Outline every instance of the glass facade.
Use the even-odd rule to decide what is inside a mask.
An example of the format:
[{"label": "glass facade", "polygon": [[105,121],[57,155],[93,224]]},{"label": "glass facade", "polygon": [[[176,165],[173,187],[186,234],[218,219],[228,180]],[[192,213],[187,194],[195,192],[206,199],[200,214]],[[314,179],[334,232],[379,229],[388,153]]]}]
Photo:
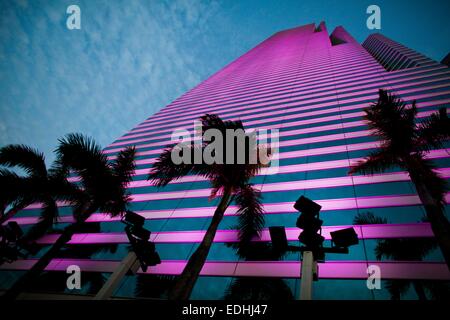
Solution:
[{"label": "glass facade", "polygon": [[[226,119],[241,119],[246,128],[279,129],[279,166],[277,174],[261,174],[252,181],[262,192],[267,227],[277,225],[286,226],[288,240],[297,245],[299,230],[295,226],[297,214],[292,205],[301,194],[322,204],[321,217],[324,221],[323,233],[329,243],[329,232],[353,224],[354,216],[368,211],[387,220],[387,224],[354,226],[361,241],[346,255],[328,254],[325,262],[319,265],[319,281],[314,283],[314,299],[390,299],[394,285],[402,284],[401,299],[418,299],[415,290],[418,282],[425,287],[442,286],[450,279],[450,275],[439,250],[433,249],[420,261],[377,259],[376,248],[381,241],[411,239],[429,241],[433,237],[429,223],[420,222],[425,213],[408,175],[395,168],[385,173],[372,176],[348,176],[349,165],[378,147],[378,142],[371,135],[363,119],[363,109],[376,100],[380,87],[394,92],[407,102],[417,101],[419,120],[450,103],[450,69],[379,34],[371,35],[361,46],[340,26],[330,35],[322,22],[318,28],[311,24],[277,33],[261,43],[112,143],[104,151],[112,159],[124,146],[137,145],[137,168],[133,181],[129,186],[132,196],[131,209],[146,218],[145,227],[150,230],[162,260],[161,264],[135,276],[126,276],[114,296],[119,297],[163,298],[203,236],[218,200],[207,200],[210,192],[208,180],[189,175],[159,190],[146,180],[149,169],[165,146],[169,145],[172,132],[177,129],[193,130],[193,121],[206,113],[215,113]],[[192,296],[193,299],[290,299],[298,297],[300,278],[300,254],[290,253],[280,261],[251,261],[239,259],[230,244],[236,241],[236,207],[233,203],[227,210]],[[88,221],[95,226],[90,233],[76,234],[59,258],[51,264],[36,286],[37,291],[72,292],[65,288],[66,266],[77,263],[86,274],[80,294],[95,293],[109,274],[128,253],[129,247],[122,223],[101,213],[96,213]],[[38,240],[44,247],[35,257],[0,266],[0,288],[5,289],[33,263],[55,239],[52,234]],[[449,149],[431,150],[427,156],[435,161],[441,175],[447,179],[450,175]],[[40,205],[36,204],[19,213],[14,219],[25,229],[37,221]],[[367,286],[367,267],[376,264],[381,270],[382,285],[380,290],[369,290]],[[61,203],[60,229],[72,220],[70,208]],[[259,239],[263,243],[271,240],[266,228]]]}]

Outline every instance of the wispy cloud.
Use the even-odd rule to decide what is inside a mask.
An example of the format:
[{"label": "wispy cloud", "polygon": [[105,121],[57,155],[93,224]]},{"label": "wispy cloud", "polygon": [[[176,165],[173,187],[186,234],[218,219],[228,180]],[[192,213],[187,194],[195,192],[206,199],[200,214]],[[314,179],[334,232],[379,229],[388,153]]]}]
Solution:
[{"label": "wispy cloud", "polygon": [[104,146],[199,82],[214,70],[200,60],[197,50],[208,47],[208,22],[218,14],[219,6],[214,2],[180,1],[82,1],[78,2],[82,13],[82,30],[69,30],[64,26],[67,16],[65,11],[71,1],[19,1],[1,4],[0,59],[0,94],[3,98],[0,107],[0,145],[11,143],[27,143],[38,147],[49,155],[58,137],[70,132],[80,131],[95,137]]}]

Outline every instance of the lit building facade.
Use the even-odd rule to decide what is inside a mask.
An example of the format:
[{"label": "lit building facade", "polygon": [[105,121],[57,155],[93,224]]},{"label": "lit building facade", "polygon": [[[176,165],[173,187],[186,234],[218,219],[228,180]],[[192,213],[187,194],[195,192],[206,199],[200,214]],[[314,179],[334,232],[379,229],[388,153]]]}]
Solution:
[{"label": "lit building facade", "polygon": [[[146,180],[149,169],[165,146],[169,145],[172,131],[182,128],[192,132],[194,120],[206,113],[218,114],[224,119],[241,119],[246,128],[279,129],[279,168],[277,174],[256,176],[252,181],[262,190],[266,227],[280,225],[286,226],[288,240],[297,245],[299,232],[295,225],[298,214],[291,206],[301,194],[322,205],[321,217],[324,221],[323,233],[329,246],[329,232],[352,224],[356,214],[369,211],[388,220],[388,224],[355,226],[360,242],[347,255],[327,254],[326,262],[319,264],[319,281],[314,284],[314,299],[389,299],[390,295],[384,286],[387,280],[398,279],[443,281],[450,280],[450,274],[439,251],[435,249],[421,261],[376,260],[375,248],[380,239],[414,238],[431,238],[432,234],[429,224],[420,222],[425,213],[408,175],[397,170],[372,176],[348,176],[349,165],[378,147],[378,142],[371,136],[363,119],[363,109],[377,100],[379,88],[389,89],[408,102],[417,101],[419,119],[450,105],[450,69],[379,34],[373,34],[361,45],[340,26],[329,35],[325,23],[316,26],[312,24],[276,33],[140,124],[107,147],[105,151],[111,159],[123,147],[136,144],[138,159],[134,180],[129,186],[132,196],[130,209],[147,218],[145,227],[151,231],[163,263],[137,276],[127,276],[114,295],[118,297],[140,297],[163,298],[166,290],[203,237],[218,200],[207,200],[210,192],[208,181],[192,175],[176,181],[161,189],[154,187]],[[121,222],[98,213],[90,217],[91,231],[74,236],[68,251],[50,265],[42,283],[35,290],[72,293],[93,293],[102,276],[107,277],[127,254],[129,245]],[[298,296],[300,277],[299,253],[289,254],[281,261],[242,261],[228,244],[236,240],[236,207],[232,204],[226,212],[203,270],[192,295],[192,299],[223,299],[236,279],[249,279],[270,284],[267,293],[289,290],[294,298]],[[4,290],[33,263],[32,258],[0,266],[0,285]],[[77,264],[86,275],[82,289],[73,291],[65,289],[66,267]],[[450,175],[450,149],[431,150],[427,156],[435,161],[441,175],[447,179]],[[376,264],[381,270],[382,286],[381,290],[369,290],[367,286],[367,267]],[[32,205],[14,218],[25,228],[36,222],[40,205]],[[70,208],[61,206],[61,227],[71,221]],[[412,284],[402,298],[417,299]],[[56,237],[49,235],[38,241],[44,245],[51,244]],[[271,241],[267,229],[262,233],[261,241]],[[105,250],[100,252],[95,249],[103,246]]]}]

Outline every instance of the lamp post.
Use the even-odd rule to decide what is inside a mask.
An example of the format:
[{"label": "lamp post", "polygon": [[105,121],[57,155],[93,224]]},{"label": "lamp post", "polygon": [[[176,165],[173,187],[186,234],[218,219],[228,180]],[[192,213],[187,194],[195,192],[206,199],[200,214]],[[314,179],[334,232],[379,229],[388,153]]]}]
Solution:
[{"label": "lamp post", "polygon": [[304,246],[289,246],[284,226],[275,226],[269,227],[269,231],[272,243],[274,249],[280,252],[290,251],[302,253],[301,270],[300,300],[312,300],[312,282],[318,280],[319,276],[319,271],[317,261],[325,261],[325,253],[337,253],[348,254],[348,246],[358,244],[358,237],[353,228],[348,228],[335,231],[330,233],[332,240],[332,247],[323,247],[324,238],[321,234],[321,228],[323,221],[319,219],[319,214],[321,206],[306,197],[302,196],[294,203],[294,208],[301,213],[297,220],[296,226],[302,230],[299,236],[299,240]]},{"label": "lamp post", "polygon": [[132,247],[132,249],[108,279],[108,280],[93,299],[95,300],[102,300],[109,299],[116,289],[125,275],[130,272],[134,275],[140,267],[145,273],[149,265],[150,267],[161,263],[160,257],[156,251],[154,243],[149,241],[151,232],[143,228],[145,218],[131,211],[127,211],[122,222],[126,224],[125,231]]}]

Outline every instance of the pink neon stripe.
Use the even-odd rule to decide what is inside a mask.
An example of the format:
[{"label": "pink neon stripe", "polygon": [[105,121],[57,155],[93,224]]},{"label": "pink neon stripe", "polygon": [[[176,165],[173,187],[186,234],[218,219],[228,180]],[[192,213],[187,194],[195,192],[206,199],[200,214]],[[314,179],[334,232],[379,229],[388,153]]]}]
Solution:
[{"label": "pink neon stripe", "polygon": [[[387,196],[375,196],[352,198],[328,199],[315,201],[322,206],[322,211],[362,209],[386,207],[409,206],[421,205],[421,201],[417,195],[389,195]],[[135,211],[147,219],[187,218],[211,217],[216,209],[215,207],[200,207],[198,208],[184,208],[161,210],[147,210]],[[264,208],[267,214],[272,214],[295,213],[291,202],[283,202],[279,203],[272,203],[264,204]],[[101,213],[90,215],[88,222],[100,222],[117,221],[121,218],[112,218],[105,214]],[[23,224],[28,223],[35,223],[37,219],[31,220],[31,216],[22,218],[16,217],[9,221],[16,221]],[[236,215],[237,206],[229,206],[224,214],[228,216]],[[61,217],[61,222],[73,222],[72,217],[68,216]],[[450,202],[450,193],[446,193],[446,202]],[[33,204],[34,208],[40,208],[40,204]]]},{"label": "pink neon stripe", "polygon": [[[330,261],[323,263],[319,263],[319,277],[333,279],[367,279],[368,275],[367,270],[367,265],[377,265],[380,269],[384,279],[425,279],[450,280],[450,273],[445,263],[423,262],[391,262],[369,261]],[[234,276],[300,278],[300,262],[269,261],[263,262],[225,262],[219,261],[215,262],[207,261],[204,265],[200,274],[204,276]],[[119,265],[120,261],[77,259],[53,259],[50,264],[46,267],[46,271],[66,271],[69,265],[78,265],[83,271],[94,272],[113,272]],[[147,270],[147,274],[156,274],[177,275],[181,273],[187,262],[180,260],[165,260],[160,264]],[[19,260],[10,264],[1,264],[0,269],[7,270],[28,270],[37,260]]]},{"label": "pink neon stripe", "polygon": [[[219,102],[224,103],[228,101],[233,101],[237,98],[242,97],[244,92],[246,100],[254,97],[275,97],[280,93],[286,92],[299,93],[305,92],[304,89],[316,88],[319,90],[324,90],[333,87],[327,84],[317,88],[318,85],[315,81],[311,81],[312,84],[302,85],[303,81],[297,80],[295,84],[287,86],[284,84],[273,85],[266,90],[251,90],[237,89],[226,96],[218,96],[214,93],[202,99],[197,103],[215,103]],[[358,72],[357,75],[353,74],[346,76],[340,76],[340,80],[334,82],[338,88],[349,88],[357,81],[362,84],[365,83],[376,83],[376,81],[387,81],[391,83],[401,82],[403,76],[396,73],[387,75],[382,75],[378,72],[371,72],[376,74],[375,75],[364,72]],[[184,110],[188,107],[193,107],[194,99],[183,101],[178,107],[174,108],[174,104],[169,105],[157,116],[144,121],[146,123],[155,123],[151,120],[157,120],[169,116],[173,116],[180,108]],[[420,76],[410,77],[407,79],[412,80],[416,80],[430,77],[428,73],[427,73],[422,70],[410,73],[413,74],[421,74]],[[442,71],[432,75],[432,77],[447,75],[447,72],[441,68],[435,68],[431,70],[437,70],[441,69]],[[330,81],[334,79],[334,77],[329,77]]]},{"label": "pink neon stripe", "polygon": [[[314,80],[306,82],[302,79],[298,79],[294,81],[289,81],[293,84],[287,85],[281,81],[279,84],[266,85],[255,87],[251,89],[247,88],[236,88],[225,95],[218,95],[218,92],[212,92],[206,97],[201,98],[200,100],[191,98],[180,102],[176,108],[174,103],[168,105],[166,108],[156,115],[147,120],[148,121],[155,119],[156,120],[178,112],[180,108],[186,109],[188,107],[192,107],[199,103],[204,103],[208,101],[214,103],[219,101],[223,102],[233,100],[237,97],[242,96],[243,92],[248,98],[261,95],[261,92],[268,93],[280,92],[303,88],[304,89],[317,87],[318,83]],[[367,80],[363,82],[362,79],[376,80],[381,79],[385,79],[385,81],[392,82],[397,78],[401,81],[404,75],[398,72],[389,74],[384,73],[384,70],[362,71],[353,72],[343,74],[339,74],[339,80],[334,81],[337,84],[343,83],[350,84],[358,81],[361,83],[369,82]],[[411,79],[416,79],[425,78],[429,76],[428,72],[433,71],[442,71],[431,75],[434,77],[447,74],[445,68],[439,67],[435,67],[428,70],[411,70],[407,73],[411,76],[415,74],[422,74],[419,76],[408,78]],[[321,83],[325,83],[328,84],[327,81],[336,79],[334,74],[329,76],[320,78],[322,79]],[[214,98],[210,99],[212,95]]]},{"label": "pink neon stripe", "polygon": [[[277,103],[286,102],[283,104],[275,106],[271,106],[271,110],[283,108],[284,109],[292,106],[295,107],[303,106],[305,109],[306,104],[310,104],[308,108],[311,108],[311,104],[316,102],[321,104],[315,106],[316,108],[320,107],[336,105],[336,101],[329,102],[328,100],[336,96],[325,96],[327,97],[308,100],[304,103],[296,101],[297,98],[292,98],[277,100]],[[365,93],[371,93],[371,95],[360,97],[350,98],[355,95],[354,91],[347,94],[343,94],[337,93],[341,104],[356,102],[363,102],[369,99],[376,99],[377,97],[376,90],[372,89],[358,92],[358,95]],[[436,89],[442,87],[448,87],[449,83],[444,85],[439,85],[417,89],[418,88],[407,90],[398,90],[397,93],[401,95],[428,90]],[[438,92],[419,94],[408,98],[408,100],[413,100],[417,99],[434,97],[450,93],[450,90]],[[157,124],[152,126],[141,126],[131,131],[133,133],[147,131],[152,128],[157,129],[161,129]],[[167,125],[167,124],[163,127],[172,129],[157,130],[159,132],[167,132],[172,130],[181,124],[186,123],[184,119],[183,121]],[[245,123],[248,126],[254,123],[264,123],[268,121],[260,122],[251,121]],[[260,103],[251,106],[258,107],[264,107],[266,106]],[[214,108],[208,108],[208,112],[212,112]],[[132,137],[132,135],[128,135],[127,137]],[[260,115],[264,117],[264,114]],[[296,116],[302,116],[300,114]],[[276,121],[275,119],[270,121]]]},{"label": "pink neon stripe", "polygon": [[[349,227],[353,227],[358,235],[359,239],[403,238],[426,237],[433,237],[433,233],[428,223],[417,223],[413,224],[372,225],[354,226],[326,226],[322,228],[322,234],[327,240],[331,239],[330,232]],[[194,243],[201,242],[204,236],[206,231],[174,231],[172,232],[156,232],[151,234],[150,240],[159,243]],[[128,239],[125,233],[87,233],[83,234],[74,234],[68,244],[91,244],[114,243],[129,243]],[[215,243],[226,242],[238,242],[238,230],[218,230],[214,239]],[[296,228],[286,228],[286,234],[289,241],[297,241],[301,229]],[[37,243],[42,244],[53,244],[58,238],[59,234],[46,235],[38,240]],[[256,239],[253,241],[271,241],[268,229],[263,229],[260,239]]]},{"label": "pink neon stripe", "polygon": [[[321,117],[312,119],[308,119],[293,121],[285,123],[275,124],[271,125],[268,127],[251,127],[249,128],[259,130],[264,129],[273,129],[286,128],[294,126],[313,124],[338,120],[343,119],[349,119],[363,116],[365,112],[360,111],[356,112],[344,114],[340,114],[332,116]],[[169,139],[168,141],[164,141],[151,143],[143,145],[136,145],[137,149],[154,146],[159,146],[164,145],[171,144],[171,134],[157,136],[159,140],[160,139]],[[251,125],[257,122],[262,123],[275,121],[273,118],[271,119],[267,119],[257,120],[246,123],[246,125]],[[420,118],[428,116],[437,111],[427,111],[421,112],[416,115]],[[117,148],[109,149],[104,151],[106,154],[116,152],[124,148]],[[429,105],[435,105],[436,101],[428,103],[421,104],[421,107],[425,107]],[[280,137],[286,136],[286,133],[281,132]],[[187,130],[191,136],[192,136],[192,130]],[[361,121],[360,121],[361,125],[367,124]],[[318,129],[316,127],[315,131],[310,132],[317,132]],[[147,140],[152,140],[156,138],[146,139]],[[447,100],[443,102],[450,102],[450,100]],[[310,128],[309,128],[309,130],[315,130]],[[128,140],[126,144],[130,143]],[[172,131],[170,130],[164,130],[167,131]]]},{"label": "pink neon stripe", "polygon": [[[274,97],[252,99],[251,103],[247,104],[247,108],[252,107],[254,103],[265,101],[269,103],[273,102],[272,100],[276,98],[277,102],[290,101],[300,98],[303,100],[308,98],[308,96],[312,97],[316,97],[317,95],[316,91],[322,91],[322,88],[309,91],[312,93],[305,92],[294,95],[292,92]],[[338,89],[337,92],[333,91],[333,94],[322,94],[323,97],[331,98],[335,94],[343,94],[343,96],[349,96],[353,95],[357,92],[365,93],[366,92],[372,93],[373,91],[374,84],[366,85],[361,85],[360,85],[342,89]],[[413,83],[402,83],[395,85],[391,85],[395,91],[401,88],[417,85],[435,82],[440,79],[433,78],[426,80],[420,81]],[[139,128],[158,128],[158,124],[167,124],[169,117],[157,122],[153,122],[150,126],[140,125]],[[241,112],[241,119],[243,120],[252,118],[252,116],[242,116],[246,114],[255,112],[255,110],[246,110]],[[260,116],[268,116],[278,114],[282,114],[284,110],[279,111],[274,111],[262,114]],[[180,121],[171,122],[169,126],[173,127],[187,122],[184,120]],[[404,90],[405,93],[418,91],[417,88],[412,91]],[[258,110],[259,112],[266,110],[267,106]],[[235,111],[234,113],[227,114],[227,116],[237,115]],[[225,105],[221,101],[221,109]],[[439,80],[446,80],[448,78],[444,77]],[[423,87],[422,90],[427,90],[428,87]],[[430,89],[436,89],[433,85]],[[370,88],[370,91],[363,89]],[[444,85],[440,85],[437,87],[446,86]],[[345,94],[343,93],[348,91],[349,93]],[[284,99],[283,96],[289,98]],[[378,87],[382,86],[384,85],[378,85]]]},{"label": "pink neon stripe", "polygon": [[[261,185],[254,185],[263,192],[274,192],[296,190],[306,190],[320,188],[329,188],[346,186],[393,182],[408,181],[410,180],[409,175],[404,172],[381,174],[370,176],[353,176],[307,180],[273,183]],[[146,201],[170,199],[185,198],[210,197],[211,188],[206,189],[186,190],[179,191],[159,192],[144,194],[135,194],[131,195],[133,201]],[[141,180],[139,181],[134,181],[127,187],[146,187],[150,185],[150,182],[145,180]],[[445,168],[438,171],[443,178],[450,178],[450,168]]]},{"label": "pink neon stripe", "polygon": [[[215,99],[211,99],[212,95],[214,97],[215,93],[212,92],[200,102],[195,102],[191,98],[176,109],[172,108],[169,108],[159,115],[160,118],[163,115],[170,115],[182,108],[186,109],[188,107],[192,110],[197,110],[204,107],[206,103],[212,104],[221,101],[222,105],[224,102],[236,100],[235,96],[247,96],[250,90],[258,88],[254,86],[246,86],[242,87],[235,87],[233,90],[234,95],[228,94],[217,96],[217,93]],[[332,74],[326,77],[323,73],[313,77],[309,77],[309,81],[305,81],[305,79],[298,79],[290,82],[295,84],[286,86],[286,84],[279,80],[273,83],[264,85],[266,90],[257,89],[257,92],[271,92],[270,89],[280,89],[278,88],[289,90],[295,93],[294,89],[299,88],[307,89],[310,88],[315,88],[321,85],[326,85],[335,79]],[[365,78],[360,75],[366,76],[371,70],[366,68],[362,69],[360,68],[354,69],[354,67],[351,71],[339,72],[339,78],[346,79],[350,77],[346,75],[353,75],[357,79]],[[396,82],[391,79],[396,79],[393,77],[383,77],[380,72],[371,72],[382,78],[379,80],[389,81],[394,84]],[[413,73],[411,74],[423,73],[423,71]],[[287,80],[291,80],[293,77],[287,77]],[[228,96],[230,96],[230,99],[222,99]],[[334,69],[333,73],[337,73],[338,71]],[[337,84],[343,81],[337,81]],[[249,97],[255,96],[255,93]],[[352,79],[354,84],[355,79]],[[372,75],[374,79],[376,78]]]}]

